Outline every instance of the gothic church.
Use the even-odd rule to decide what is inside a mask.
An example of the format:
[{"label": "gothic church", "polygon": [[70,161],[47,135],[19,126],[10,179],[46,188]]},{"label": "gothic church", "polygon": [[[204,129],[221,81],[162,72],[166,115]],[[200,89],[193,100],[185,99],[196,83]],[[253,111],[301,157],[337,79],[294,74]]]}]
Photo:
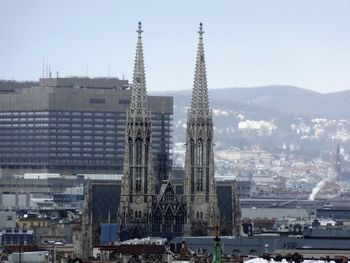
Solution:
[{"label": "gothic church", "polygon": [[158,186],[152,167],[152,138],[150,122],[151,115],[147,100],[145,71],[144,64],[142,41],[142,32],[141,23],[139,23],[135,62],[134,67],[132,92],[130,106],[127,113],[125,136],[125,147],[124,168],[122,182],[121,198],[118,215],[118,220],[120,227],[120,240],[150,236],[162,236],[170,239],[174,237],[185,235],[198,236],[213,235],[216,226],[220,224],[214,175],[213,130],[212,114],[209,105],[203,38],[204,31],[201,24],[198,32],[199,37],[191,104],[188,115],[186,138],[185,172],[183,185],[184,195],[178,196],[169,178],[169,171],[165,171],[162,180]]}]

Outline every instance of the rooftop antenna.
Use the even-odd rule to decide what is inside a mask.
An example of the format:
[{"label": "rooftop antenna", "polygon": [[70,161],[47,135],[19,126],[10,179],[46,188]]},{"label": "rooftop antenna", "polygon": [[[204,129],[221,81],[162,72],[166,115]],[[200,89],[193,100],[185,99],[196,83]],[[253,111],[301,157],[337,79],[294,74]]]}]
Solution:
[{"label": "rooftop antenna", "polygon": [[110,79],[110,65],[108,65],[108,76]]},{"label": "rooftop antenna", "polygon": [[122,80],[124,80],[125,76],[124,78],[124,73],[122,76]]},{"label": "rooftop antenna", "polygon": [[86,66],[86,75],[88,78],[89,74],[89,66],[87,61]]},{"label": "rooftop antenna", "polygon": [[42,71],[42,78],[45,78],[45,58],[43,58]]},{"label": "rooftop antenna", "polygon": [[45,77],[48,78],[49,72],[48,74],[49,70],[49,67],[47,63],[46,66],[46,72]]}]

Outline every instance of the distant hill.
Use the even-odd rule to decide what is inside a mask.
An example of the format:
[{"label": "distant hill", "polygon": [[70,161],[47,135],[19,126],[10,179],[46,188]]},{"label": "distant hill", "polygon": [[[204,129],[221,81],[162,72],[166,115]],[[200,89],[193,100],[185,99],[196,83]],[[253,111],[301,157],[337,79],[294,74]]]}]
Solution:
[{"label": "distant hill", "polygon": [[[343,118],[350,119],[350,90],[332,93],[323,94],[317,92],[290,86],[261,86],[263,87],[240,88],[235,88],[213,89],[209,90],[211,107],[220,107],[220,109],[228,109],[236,111],[247,111],[253,114],[274,115],[275,113],[301,115],[311,117],[340,119]],[[182,106],[189,105],[191,94],[191,90],[182,90],[170,92],[159,92],[156,94],[173,95],[175,99],[175,105]]]}]

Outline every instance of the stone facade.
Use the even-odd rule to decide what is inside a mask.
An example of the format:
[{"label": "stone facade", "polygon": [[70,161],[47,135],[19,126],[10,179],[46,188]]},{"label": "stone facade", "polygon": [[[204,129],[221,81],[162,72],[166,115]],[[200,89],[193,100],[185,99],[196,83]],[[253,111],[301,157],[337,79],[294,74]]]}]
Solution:
[{"label": "stone facade", "polygon": [[185,214],[186,212],[184,204],[182,203],[173,186],[170,180],[164,180],[160,188],[160,191],[157,197],[157,202],[153,210],[152,228],[152,232],[153,236],[162,237],[172,240],[175,237],[183,235],[183,228],[185,220]]},{"label": "stone facade", "polygon": [[130,106],[127,115],[125,135],[125,145],[124,168],[122,182],[122,187],[121,200],[119,212],[119,223],[121,227],[120,239],[135,238],[139,238],[150,234],[151,228],[152,209],[155,196],[155,179],[153,174],[152,163],[151,132],[151,117],[147,98],[145,73],[143,56],[141,23],[139,23],[138,38],[134,68],[133,83]]},{"label": "stone facade", "polygon": [[186,150],[184,188],[184,199],[186,200],[187,214],[185,232],[186,235],[204,235],[213,234],[214,228],[218,223],[218,214],[216,190],[214,177],[213,128],[212,113],[209,107],[208,90],[207,86],[205,60],[202,24],[200,24],[198,49],[197,54],[194,82],[191,105],[188,115],[186,138]]},{"label": "stone facade", "polygon": [[[213,126],[212,113],[209,107],[209,101],[206,74],[202,24],[200,23],[199,40],[191,105],[188,115],[186,138],[186,148],[185,169],[183,183],[183,193],[178,194],[169,177],[169,169],[165,155],[164,162],[158,162],[157,174],[161,174],[156,180],[152,167],[152,133],[150,121],[150,112],[148,107],[141,35],[141,24],[139,24],[138,37],[133,81],[134,85],[132,91],[130,107],[127,113],[125,140],[125,152],[123,177],[118,219],[120,226],[120,240],[156,235],[171,239],[177,236],[205,236],[214,234],[221,224],[222,233],[240,235],[240,213],[235,183],[230,190],[231,202],[230,207],[220,221],[216,183],[214,177]],[[160,147],[166,143],[161,140]]]}]

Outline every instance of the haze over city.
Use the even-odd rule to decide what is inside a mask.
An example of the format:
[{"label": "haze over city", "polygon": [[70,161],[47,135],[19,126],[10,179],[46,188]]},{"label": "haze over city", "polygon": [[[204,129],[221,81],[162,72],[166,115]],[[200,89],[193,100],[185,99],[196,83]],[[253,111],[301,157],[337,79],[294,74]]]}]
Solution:
[{"label": "haze over city", "polygon": [[350,2],[346,1],[166,1],[33,1],[6,1],[0,3],[0,102],[0,262],[12,263],[140,262],[149,263],[231,262],[246,263],[291,262],[298,263],[350,263],[350,91],[349,87],[350,51]]},{"label": "haze over city", "polygon": [[210,89],[230,87],[240,87],[259,86],[275,84],[296,86],[321,92],[331,92],[348,89],[350,85],[350,2],[317,0],[305,1],[153,1],[72,1],[66,0],[54,2],[31,0],[26,1],[12,0],[2,0],[0,4],[0,32],[2,39],[0,46],[0,79],[37,80],[42,74],[43,59],[49,65],[53,75],[68,76],[74,75],[105,76],[109,75],[131,79],[133,67],[133,62],[135,23],[142,20],[145,32],[144,43],[148,88],[150,92],[169,90],[190,89],[192,84],[196,37],[193,32],[197,30],[198,23],[202,21],[205,26],[205,47],[207,54]]}]

